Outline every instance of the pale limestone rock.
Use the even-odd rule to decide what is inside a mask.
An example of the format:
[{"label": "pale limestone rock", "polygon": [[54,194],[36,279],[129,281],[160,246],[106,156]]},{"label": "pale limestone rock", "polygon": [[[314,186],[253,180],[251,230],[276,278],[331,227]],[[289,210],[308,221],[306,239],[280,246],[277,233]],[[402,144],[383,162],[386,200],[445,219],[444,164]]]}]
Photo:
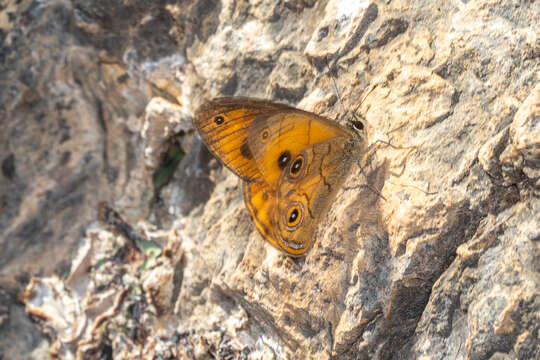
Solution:
[{"label": "pale limestone rock", "polygon": [[[408,1],[300,0],[195,1],[172,3],[71,1],[49,2],[26,0],[0,7],[1,71],[0,114],[3,120],[0,189],[0,358],[42,358],[45,351],[59,358],[305,359],[443,359],[538,358],[539,309],[540,147],[540,4],[497,0],[449,2]],[[213,160],[190,125],[193,111],[203,102],[220,95],[256,96],[295,105],[345,124],[355,113],[364,123],[370,148],[355,166],[317,230],[314,247],[304,259],[289,259],[263,241],[250,221],[241,193],[241,181]],[[107,200],[144,237],[162,246],[161,256],[152,263],[123,237],[95,224],[97,202]],[[186,151],[178,169],[162,188],[154,189],[154,177],[172,143]],[[17,294],[26,288],[21,297],[29,313],[44,319],[35,327],[16,302]]]}]

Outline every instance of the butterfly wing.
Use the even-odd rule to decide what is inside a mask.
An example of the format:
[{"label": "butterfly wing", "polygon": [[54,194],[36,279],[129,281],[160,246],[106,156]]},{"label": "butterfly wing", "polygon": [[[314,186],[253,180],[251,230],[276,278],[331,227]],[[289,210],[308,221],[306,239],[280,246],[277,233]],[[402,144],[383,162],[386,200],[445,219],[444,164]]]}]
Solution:
[{"label": "butterfly wing", "polygon": [[359,150],[358,137],[339,125],[319,116],[283,105],[255,99],[234,97],[216,99],[200,107],[195,113],[194,124],[209,148],[228,168],[244,180],[244,198],[257,229],[267,241],[292,256],[301,256],[309,249],[315,229],[349,170]]},{"label": "butterfly wing", "polygon": [[350,170],[356,157],[359,153],[359,144],[353,138],[339,137],[314,144],[301,151],[284,170],[280,176],[277,189],[277,208],[273,213],[277,245],[293,256],[303,255],[311,247],[313,235],[322,218],[326,215],[327,209]]},{"label": "butterfly wing", "polygon": [[244,196],[246,205],[258,230],[264,238],[277,248],[292,256],[302,256],[308,251],[311,245],[314,232],[340,186],[346,177],[360,149],[355,139],[344,137],[339,137],[314,144],[303,149],[297,155],[281,173],[277,183],[277,187],[273,190],[266,182],[244,182]]},{"label": "butterfly wing", "polygon": [[274,214],[277,209],[277,198],[276,191],[271,189],[265,182],[244,182],[243,189],[245,203],[251,215],[253,221],[257,229],[262,236],[274,246],[279,248],[274,231],[277,227],[274,220]]},{"label": "butterfly wing", "polygon": [[289,162],[308,146],[337,137],[349,138],[351,136],[348,130],[331,121],[314,114],[294,109],[271,114],[260,115],[249,125],[247,138],[250,151],[265,182],[272,188],[276,188],[279,177]]},{"label": "butterfly wing", "polygon": [[247,139],[249,135],[248,130],[251,124],[260,116],[271,116],[281,111],[289,111],[293,109],[289,106],[252,98],[234,97],[224,97],[215,99],[202,105],[195,113],[193,123],[199,132],[203,140],[214,155],[232,171],[238,176],[247,181],[261,181],[261,176],[258,167],[253,158]]}]

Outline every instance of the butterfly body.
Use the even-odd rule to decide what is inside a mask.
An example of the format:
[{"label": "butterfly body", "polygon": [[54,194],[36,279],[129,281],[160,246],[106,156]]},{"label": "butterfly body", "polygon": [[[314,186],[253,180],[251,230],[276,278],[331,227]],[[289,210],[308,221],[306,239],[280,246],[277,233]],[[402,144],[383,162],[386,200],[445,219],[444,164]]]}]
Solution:
[{"label": "butterfly body", "polygon": [[302,256],[310,249],[315,230],[356,159],[363,151],[363,141],[360,134],[320,116],[285,105],[251,98],[228,97],[215,99],[203,105],[195,113],[194,124],[209,149],[232,171],[244,180],[243,191],[246,205],[258,230],[264,238],[277,248],[292,256]]}]

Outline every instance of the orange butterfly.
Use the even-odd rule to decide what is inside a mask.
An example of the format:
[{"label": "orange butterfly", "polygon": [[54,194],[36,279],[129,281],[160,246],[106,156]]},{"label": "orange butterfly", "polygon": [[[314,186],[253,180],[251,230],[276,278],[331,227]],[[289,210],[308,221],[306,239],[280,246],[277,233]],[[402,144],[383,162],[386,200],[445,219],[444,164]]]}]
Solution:
[{"label": "orange butterfly", "polygon": [[364,142],[361,134],[320,116],[282,104],[244,97],[225,97],[213,100],[201,106],[195,113],[194,124],[209,149],[232,171],[242,179],[245,203],[257,228],[263,237],[277,248],[292,256],[304,256],[311,246],[314,231],[350,170],[354,161],[363,152]]}]

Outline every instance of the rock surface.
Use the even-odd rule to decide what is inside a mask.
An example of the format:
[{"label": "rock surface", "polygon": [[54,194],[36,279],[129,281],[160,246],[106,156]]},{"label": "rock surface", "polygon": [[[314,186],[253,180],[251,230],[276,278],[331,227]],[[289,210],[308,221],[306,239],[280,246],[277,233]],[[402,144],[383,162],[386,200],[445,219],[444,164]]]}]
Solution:
[{"label": "rock surface", "polygon": [[[0,197],[0,359],[111,358],[398,359],[540,359],[540,2],[489,0],[455,2],[326,0],[224,1],[52,1],[23,0],[0,5],[0,114],[2,119]],[[344,122],[355,111],[364,122],[370,147],[354,169],[318,229],[314,247],[304,259],[290,259],[264,242],[251,222],[241,196],[241,181],[211,157],[191,125],[192,112],[203,102],[220,95],[254,96],[283,102]],[[98,222],[98,203],[106,200],[122,217]]]}]

